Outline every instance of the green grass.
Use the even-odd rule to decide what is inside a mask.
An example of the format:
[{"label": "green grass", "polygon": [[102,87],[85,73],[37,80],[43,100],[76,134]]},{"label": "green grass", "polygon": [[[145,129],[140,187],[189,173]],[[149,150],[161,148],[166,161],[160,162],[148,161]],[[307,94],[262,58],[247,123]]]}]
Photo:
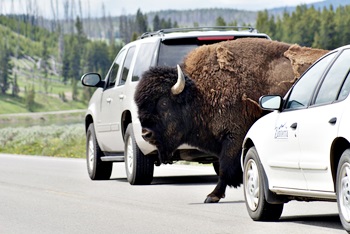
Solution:
[{"label": "green grass", "polygon": [[19,97],[13,97],[9,95],[0,95],[0,114],[13,113],[17,113],[28,112],[28,111],[25,106],[23,98]]},{"label": "green grass", "polygon": [[[35,104],[31,112],[41,112],[65,110],[80,109],[87,109],[87,100],[82,101],[80,100],[72,100],[71,96],[72,92],[72,85],[68,81],[66,85],[62,81],[62,77],[55,75],[51,69],[47,78],[44,77],[43,71],[40,71],[37,67],[36,61],[39,58],[34,58],[35,61],[25,58],[15,59],[17,58],[12,58],[12,63],[14,66],[13,71],[17,76],[17,83],[20,89],[18,97],[14,97],[10,94],[12,90],[8,90],[6,94],[0,94],[0,114],[21,113],[25,113],[30,112],[25,105],[25,91],[34,88],[35,92]],[[84,88],[78,80],[78,85],[78,98],[80,98]],[[66,100],[63,100],[58,96],[64,93]],[[57,63],[57,69],[61,66]]]},{"label": "green grass", "polygon": [[85,132],[83,123],[77,124],[63,125],[35,126],[31,127],[3,128],[0,129],[0,152],[2,153],[49,156],[60,157],[81,158],[85,158]]},{"label": "green grass", "polygon": [[[36,67],[37,57],[35,61],[25,58],[17,59],[13,58],[12,62],[14,66],[13,71],[17,77],[17,81],[20,91],[17,97],[10,95],[11,89],[5,94],[0,94],[0,153],[53,156],[56,157],[66,157],[81,158],[85,157],[85,140],[84,117],[88,99],[84,101],[75,101],[71,99],[72,87],[70,83],[66,84],[62,83],[62,77],[56,76],[54,71],[49,71],[49,76],[45,80],[43,72]],[[35,94],[35,104],[31,114],[25,105],[25,91],[30,89],[34,86]],[[63,111],[66,110],[82,110],[75,112],[61,112],[57,113],[54,111]],[[63,92],[67,99],[64,101],[59,97]],[[83,87],[79,84],[77,92],[82,93]]]},{"label": "green grass", "polygon": [[[34,112],[39,112],[58,111],[63,110],[82,109],[86,109],[88,104],[78,101],[71,101],[65,102],[57,97],[48,95],[41,93],[35,93],[35,101]],[[13,97],[10,95],[0,95],[0,114],[19,113],[24,113],[29,112],[25,106],[24,94],[23,92],[17,97]]]}]

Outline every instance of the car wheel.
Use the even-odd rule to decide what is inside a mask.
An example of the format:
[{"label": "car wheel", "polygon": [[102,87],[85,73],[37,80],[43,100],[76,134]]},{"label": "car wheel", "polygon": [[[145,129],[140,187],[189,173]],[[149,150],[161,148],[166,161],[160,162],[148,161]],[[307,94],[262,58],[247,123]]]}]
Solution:
[{"label": "car wheel", "polygon": [[146,185],[151,183],[153,179],[154,165],[154,156],[145,156],[141,151],[137,145],[135,139],[133,129],[131,124],[129,124],[126,131],[124,139],[125,145],[124,155],[125,159],[125,165],[128,182],[132,185]]},{"label": "car wheel", "polygon": [[105,162],[101,161],[101,157],[104,156],[104,155],[99,146],[97,141],[93,124],[90,124],[86,134],[86,150],[87,168],[89,176],[92,180],[109,180],[112,172],[113,164],[112,162]]},{"label": "car wheel", "polygon": [[248,150],[248,151],[244,161],[244,168],[243,181],[245,201],[248,212],[251,218],[256,221],[271,221],[278,220],[282,213],[284,204],[271,204],[267,202],[265,197],[264,176],[262,165],[261,165],[258,154],[254,146]]},{"label": "car wheel", "polygon": [[345,230],[349,232],[350,230],[350,149],[346,149],[343,153],[340,159],[338,166],[336,182],[337,200],[340,219],[343,226]]}]

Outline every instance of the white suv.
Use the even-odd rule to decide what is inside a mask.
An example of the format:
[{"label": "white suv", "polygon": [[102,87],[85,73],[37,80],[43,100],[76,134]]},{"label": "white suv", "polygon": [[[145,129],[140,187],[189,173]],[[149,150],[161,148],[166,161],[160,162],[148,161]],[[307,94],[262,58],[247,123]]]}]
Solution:
[{"label": "white suv", "polygon": [[[110,179],[113,162],[125,162],[127,177],[130,184],[150,184],[153,178],[154,165],[160,165],[155,147],[146,142],[141,135],[141,126],[138,118],[136,106],[133,99],[136,86],[143,73],[152,66],[174,66],[181,63],[185,55],[191,50],[204,44],[210,44],[226,40],[233,40],[248,37],[257,37],[270,39],[266,34],[258,33],[254,28],[228,27],[213,27],[207,28],[164,29],[156,32],[145,33],[137,40],[126,45],[120,50],[106,76],[103,81],[98,73],[89,73],[82,76],[82,85],[97,88],[90,101],[85,119],[85,126],[87,139],[86,149],[88,174],[92,180]],[[215,156],[206,154],[184,144],[174,155],[174,160],[194,161],[201,163],[213,163],[215,169],[218,169],[218,162]]]}]

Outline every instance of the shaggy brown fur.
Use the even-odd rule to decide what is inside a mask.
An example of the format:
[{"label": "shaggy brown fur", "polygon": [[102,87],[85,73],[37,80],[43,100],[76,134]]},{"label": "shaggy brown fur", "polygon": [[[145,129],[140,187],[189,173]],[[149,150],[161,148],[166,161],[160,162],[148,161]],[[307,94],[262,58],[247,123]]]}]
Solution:
[{"label": "shaggy brown fur", "polygon": [[152,68],[144,74],[138,85],[135,95],[135,100],[139,110],[139,115],[142,126],[152,136],[148,140],[156,145],[162,162],[171,161],[172,152],[180,145],[184,143],[197,147],[202,150],[217,155],[220,163],[220,177],[217,185],[213,192],[209,194],[206,202],[216,202],[224,197],[226,185],[237,187],[242,183],[242,172],[239,162],[239,154],[244,136],[252,124],[263,115],[257,103],[260,96],[266,94],[277,94],[284,95],[294,82],[313,62],[328,51],[307,48],[280,42],[263,39],[246,38],[199,47],[188,54],[182,65],[186,78],[184,91],[177,95],[173,95],[170,90],[176,82],[177,75],[175,68]]},{"label": "shaggy brown fur", "polygon": [[329,51],[324,50],[305,47],[300,47],[299,45],[295,44],[294,43],[284,54],[285,56],[290,59],[295,77],[300,77],[305,70],[316,60],[327,52]]},{"label": "shaggy brown fur", "polygon": [[[284,95],[292,85],[297,78],[317,59],[328,51],[323,50],[307,48],[280,42],[263,39],[253,38],[247,38],[234,41],[230,41],[199,47],[188,54],[184,61],[184,71],[191,79],[195,81],[196,86],[202,94],[202,98],[201,103],[206,103],[214,108],[204,108],[204,115],[212,119],[220,119],[219,123],[213,120],[211,129],[215,134],[219,134],[225,128],[231,126],[240,125],[239,132],[236,139],[240,141],[250,126],[257,118],[261,116],[261,109],[257,106],[257,102],[260,96],[264,94],[275,94]],[[243,118],[245,123],[240,124]]]}]

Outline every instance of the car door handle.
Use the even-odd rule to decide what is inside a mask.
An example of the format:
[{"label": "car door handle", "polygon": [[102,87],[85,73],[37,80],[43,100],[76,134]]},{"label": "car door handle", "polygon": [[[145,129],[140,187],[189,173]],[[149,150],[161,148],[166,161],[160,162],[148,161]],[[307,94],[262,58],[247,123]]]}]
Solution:
[{"label": "car door handle", "polygon": [[334,125],[337,121],[337,119],[338,118],[334,117],[332,118],[328,121],[329,123]]},{"label": "car door handle", "polygon": [[125,95],[121,94],[120,96],[119,94],[119,97],[121,100],[124,99]]},{"label": "car door handle", "polygon": [[290,128],[295,129],[297,128],[297,123],[293,123],[290,127]]},{"label": "car door handle", "polygon": [[111,103],[112,102],[112,98],[108,98],[106,99],[107,103]]}]

